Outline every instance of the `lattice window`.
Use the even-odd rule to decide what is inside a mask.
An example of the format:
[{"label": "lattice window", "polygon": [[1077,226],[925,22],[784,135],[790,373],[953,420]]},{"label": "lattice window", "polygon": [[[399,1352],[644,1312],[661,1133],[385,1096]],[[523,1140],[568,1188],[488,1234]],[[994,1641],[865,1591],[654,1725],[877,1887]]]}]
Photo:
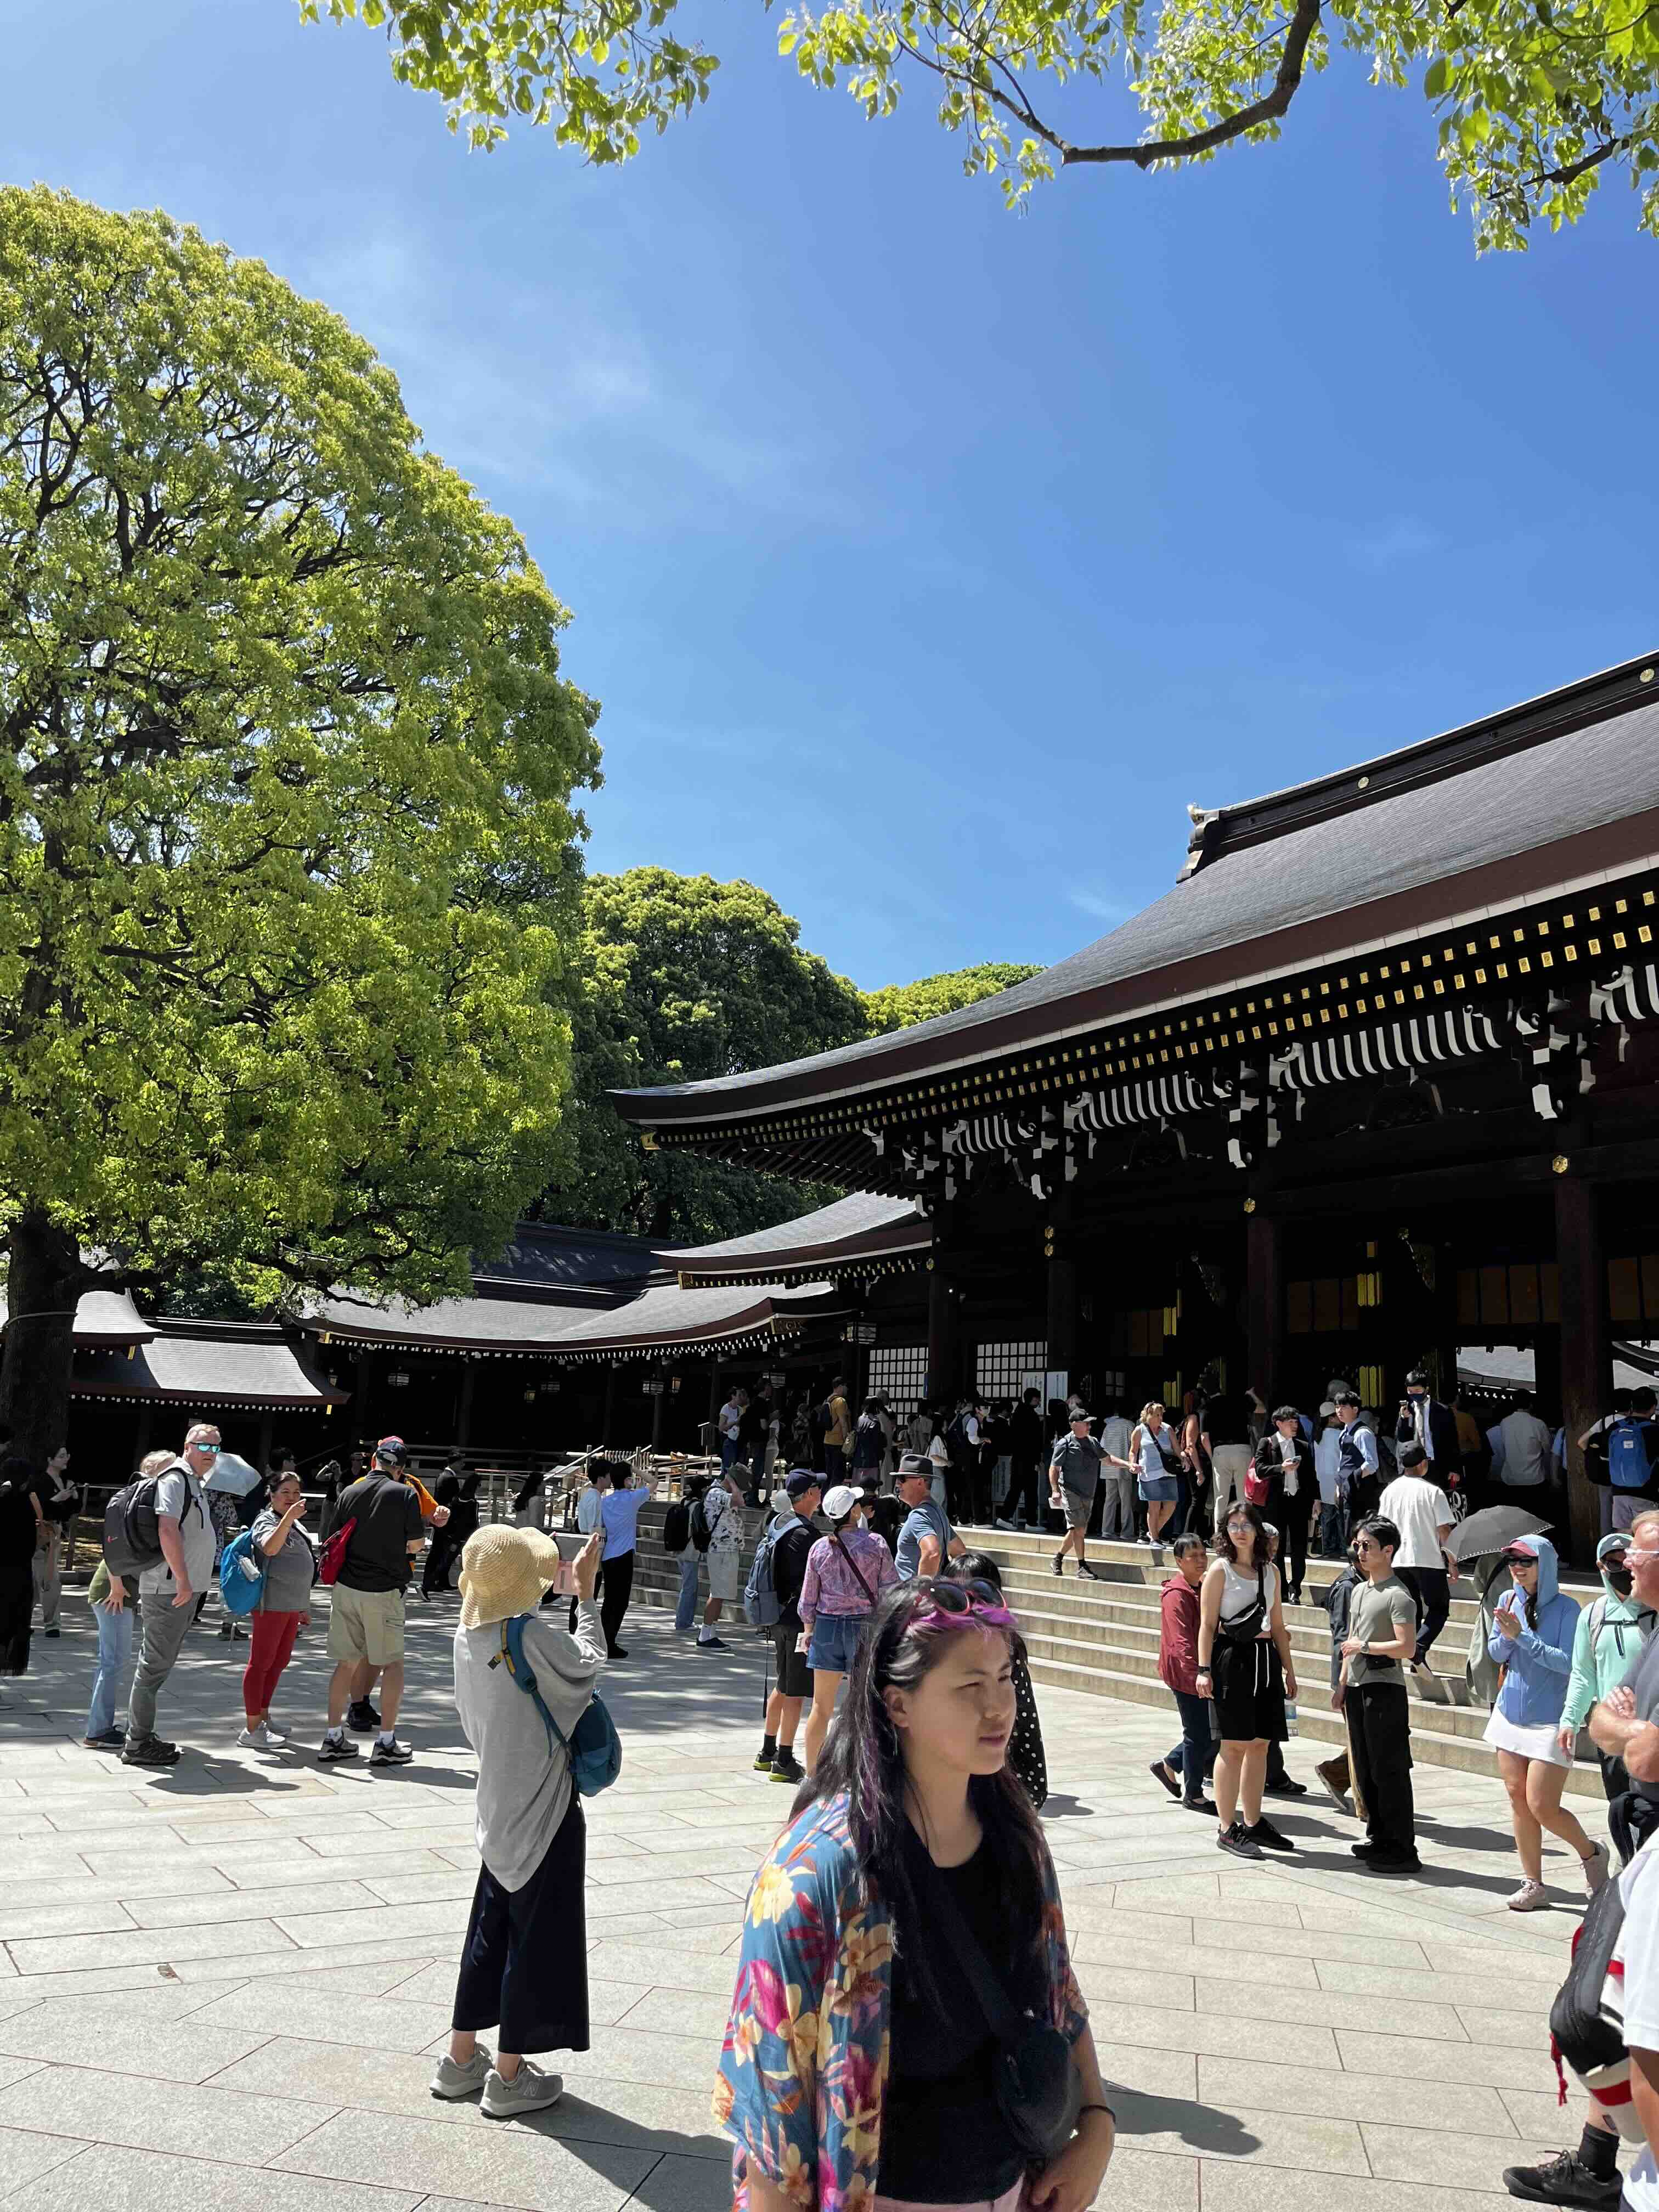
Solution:
[{"label": "lattice window", "polygon": [[1044,1340],[981,1343],[976,1349],[975,1389],[987,1400],[1018,1400],[1029,1382],[1042,1389],[1048,1352]]},{"label": "lattice window", "polygon": [[901,1419],[908,1418],[925,1401],[927,1354],[926,1345],[877,1346],[868,1353],[866,1393],[885,1396],[893,1413]]}]

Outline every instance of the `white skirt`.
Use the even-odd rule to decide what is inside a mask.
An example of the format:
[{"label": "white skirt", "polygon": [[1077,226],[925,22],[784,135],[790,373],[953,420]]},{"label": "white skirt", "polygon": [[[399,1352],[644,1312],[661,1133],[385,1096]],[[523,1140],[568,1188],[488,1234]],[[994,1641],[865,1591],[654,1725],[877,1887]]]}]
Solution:
[{"label": "white skirt", "polygon": [[1573,1761],[1561,1752],[1557,1738],[1557,1723],[1522,1725],[1510,1722],[1496,1708],[1492,1709],[1482,1740],[1498,1748],[1524,1758],[1565,1767],[1570,1767]]}]

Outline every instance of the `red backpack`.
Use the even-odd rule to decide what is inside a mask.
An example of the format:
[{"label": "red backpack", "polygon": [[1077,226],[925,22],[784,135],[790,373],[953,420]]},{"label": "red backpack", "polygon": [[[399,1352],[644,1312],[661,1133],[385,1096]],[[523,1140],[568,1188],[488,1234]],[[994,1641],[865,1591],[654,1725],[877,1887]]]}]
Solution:
[{"label": "red backpack", "polygon": [[336,1583],[343,1565],[356,1522],[354,1516],[332,1531],[322,1547],[319,1559],[318,1580],[331,1586]]}]

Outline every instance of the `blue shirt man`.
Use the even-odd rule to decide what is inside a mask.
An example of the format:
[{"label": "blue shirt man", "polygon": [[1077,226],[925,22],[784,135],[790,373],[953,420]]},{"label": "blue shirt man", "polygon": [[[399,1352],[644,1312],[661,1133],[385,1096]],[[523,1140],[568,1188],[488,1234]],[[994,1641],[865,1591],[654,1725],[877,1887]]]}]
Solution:
[{"label": "blue shirt man", "polygon": [[941,1566],[945,1559],[963,1556],[967,1547],[954,1531],[943,1509],[933,1499],[931,1493],[931,1468],[926,1455],[908,1451],[903,1455],[895,1484],[896,1493],[907,1510],[907,1517],[900,1530],[896,1552],[896,1565],[900,1581],[914,1580],[921,1571],[920,1553],[922,1540],[932,1535],[939,1542]]}]

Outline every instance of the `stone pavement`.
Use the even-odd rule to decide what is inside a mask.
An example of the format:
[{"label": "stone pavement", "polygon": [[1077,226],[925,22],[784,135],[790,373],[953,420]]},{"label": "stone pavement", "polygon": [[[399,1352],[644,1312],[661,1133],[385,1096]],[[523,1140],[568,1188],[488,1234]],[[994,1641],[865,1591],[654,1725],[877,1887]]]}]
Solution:
[{"label": "stone pavement", "polygon": [[[745,1637],[726,1655],[697,1656],[661,1615],[635,1611],[605,1689],[625,1741],[623,1777],[590,1811],[588,1916],[593,2049],[565,2063],[567,2096],[550,2113],[504,2124],[428,2096],[433,2054],[442,2046],[474,1872],[471,1764],[448,1696],[455,1599],[411,1611],[408,1769],[316,1766],[325,1668],[320,1615],[280,1688],[276,1717],[300,1748],[264,1759],[235,1749],[240,1660],[210,1628],[195,1632],[161,1705],[161,1729],[191,1747],[171,1776],[147,1777],[78,1745],[95,1643],[84,1601],[69,1594],[61,1639],[34,1642],[33,1673],[0,1692],[0,2203],[44,2212],[455,2212],[488,2206],[614,2212],[717,2212],[728,2203],[727,2153],[707,2115],[749,1876],[781,1820],[787,1793],[748,1767],[759,1738],[763,1659]],[[1215,1851],[1212,1825],[1181,1811],[1150,1780],[1146,1762],[1175,1739],[1174,1716],[1051,1689],[1040,1692],[1052,1787],[1047,1817],[1079,1970],[1120,2113],[1119,2148],[1101,2203],[1128,2212],[1440,2212],[1500,2186],[1501,2167],[1577,2140],[1581,2109],[1558,2110],[1544,2020],[1583,1902],[1575,1872],[1554,1854],[1555,1910],[1523,1918],[1504,1909],[1517,1875],[1498,1790],[1481,1777],[1419,1769],[1423,1875],[1386,1881],[1357,1871],[1346,1847],[1358,1832],[1314,1797],[1272,1809],[1300,1848],[1294,1862],[1243,1867]],[[1316,1746],[1291,1746],[1291,1770],[1308,1779]]]}]

